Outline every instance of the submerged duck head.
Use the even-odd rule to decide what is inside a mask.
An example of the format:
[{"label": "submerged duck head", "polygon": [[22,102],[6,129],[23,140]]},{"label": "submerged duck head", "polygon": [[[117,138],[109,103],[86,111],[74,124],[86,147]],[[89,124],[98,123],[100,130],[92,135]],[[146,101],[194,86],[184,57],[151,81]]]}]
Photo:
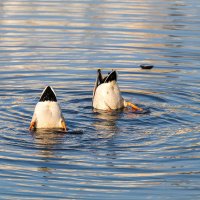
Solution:
[{"label": "submerged duck head", "polygon": [[43,90],[43,91],[39,101],[36,105],[35,108],[33,116],[29,128],[30,130],[38,128],[61,128],[65,130],[66,132],[66,124],[60,107],[57,101],[56,95],[52,87],[48,86]]},{"label": "submerged duck head", "polygon": [[114,70],[111,71],[113,72],[108,73],[108,75],[104,77],[103,76],[100,69],[98,69],[97,72],[97,76],[96,81],[93,92],[93,107],[97,109],[106,110],[112,110],[119,109],[124,107],[124,100],[121,95],[121,93],[119,87],[117,83],[117,72]]}]

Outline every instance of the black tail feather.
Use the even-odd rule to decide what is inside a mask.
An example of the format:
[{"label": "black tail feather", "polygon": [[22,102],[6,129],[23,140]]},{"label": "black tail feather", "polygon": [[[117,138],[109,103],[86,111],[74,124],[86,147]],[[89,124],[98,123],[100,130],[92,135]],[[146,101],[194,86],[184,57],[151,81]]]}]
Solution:
[{"label": "black tail feather", "polygon": [[55,94],[53,90],[50,86],[47,86],[44,90],[40,98],[39,102],[50,101],[57,102],[57,99]]},{"label": "black tail feather", "polygon": [[102,84],[103,82],[103,77],[101,73],[101,69],[98,69],[97,72],[98,73],[97,77],[98,85]]},{"label": "black tail feather", "polygon": [[103,81],[105,83],[107,83],[115,80],[116,82],[117,80],[117,72],[115,71],[113,71],[106,77],[105,78]]}]

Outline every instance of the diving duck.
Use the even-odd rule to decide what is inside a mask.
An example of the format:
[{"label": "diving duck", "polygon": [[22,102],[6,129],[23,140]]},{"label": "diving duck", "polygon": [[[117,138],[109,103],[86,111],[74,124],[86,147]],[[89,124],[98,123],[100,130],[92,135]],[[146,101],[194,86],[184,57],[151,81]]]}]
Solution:
[{"label": "diving duck", "polygon": [[40,128],[62,128],[65,132],[67,129],[67,127],[60,107],[57,101],[56,95],[52,87],[48,86],[43,90],[43,91],[39,101],[36,105],[35,108],[34,112],[30,125],[29,130]]},{"label": "diving duck", "polygon": [[101,110],[114,110],[119,109],[130,106],[133,110],[134,111],[142,111],[143,109],[138,107],[132,103],[130,102],[125,101],[121,95],[121,93],[119,87],[117,83],[117,72],[114,70],[105,77],[103,77],[100,69],[98,69],[97,72],[97,77],[93,92],[93,108]]}]

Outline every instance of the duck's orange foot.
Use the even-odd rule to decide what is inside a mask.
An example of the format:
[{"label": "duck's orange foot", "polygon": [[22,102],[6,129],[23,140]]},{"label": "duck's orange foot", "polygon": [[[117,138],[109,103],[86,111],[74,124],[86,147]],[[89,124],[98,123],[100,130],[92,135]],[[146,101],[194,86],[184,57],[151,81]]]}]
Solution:
[{"label": "duck's orange foot", "polygon": [[138,107],[139,106],[137,106],[130,102],[126,102],[127,106],[130,106],[131,107],[133,111],[143,111],[143,109]]},{"label": "duck's orange foot", "polygon": [[36,128],[36,122],[31,122],[29,128],[30,131]]},{"label": "duck's orange foot", "polygon": [[67,131],[67,127],[66,124],[64,120],[61,121],[62,129],[66,132]]}]

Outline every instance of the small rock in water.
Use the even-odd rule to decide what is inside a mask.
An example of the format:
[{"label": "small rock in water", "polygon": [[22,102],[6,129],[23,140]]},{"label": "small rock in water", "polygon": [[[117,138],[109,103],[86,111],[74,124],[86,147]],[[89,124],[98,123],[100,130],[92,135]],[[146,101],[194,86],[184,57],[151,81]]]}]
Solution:
[{"label": "small rock in water", "polygon": [[142,64],[139,66],[143,69],[152,69],[154,66],[150,64]]}]

